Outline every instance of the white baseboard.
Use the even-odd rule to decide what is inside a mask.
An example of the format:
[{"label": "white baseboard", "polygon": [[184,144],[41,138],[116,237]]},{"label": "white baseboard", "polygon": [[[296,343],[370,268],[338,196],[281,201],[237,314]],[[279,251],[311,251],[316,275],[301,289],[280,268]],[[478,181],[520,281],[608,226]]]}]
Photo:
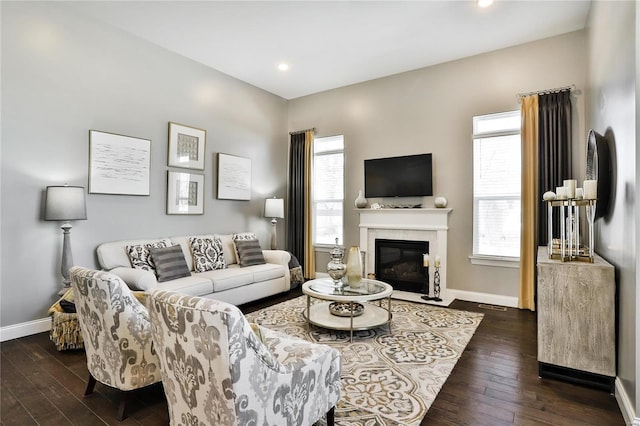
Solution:
[{"label": "white baseboard", "polygon": [[507,296],[494,294],[460,290],[448,288],[447,291],[448,296],[459,300],[482,303],[501,306],[512,307],[518,307],[518,298]]},{"label": "white baseboard", "polygon": [[640,418],[636,417],[635,409],[624,388],[620,379],[616,377],[615,382],[615,396],[622,413],[624,420],[626,425],[636,426],[640,426]]},{"label": "white baseboard", "polygon": [[51,317],[44,318],[23,323],[16,324],[4,327],[0,327],[0,342],[2,342],[39,333],[51,330]]}]

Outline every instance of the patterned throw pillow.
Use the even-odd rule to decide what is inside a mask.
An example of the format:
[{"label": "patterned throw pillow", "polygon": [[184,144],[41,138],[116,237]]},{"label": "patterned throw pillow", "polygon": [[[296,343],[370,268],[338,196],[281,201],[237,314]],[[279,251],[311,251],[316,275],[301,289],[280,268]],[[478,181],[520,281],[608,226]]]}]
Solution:
[{"label": "patterned throw pillow", "polygon": [[155,264],[157,279],[158,282],[164,282],[183,277],[189,277],[191,274],[187,265],[182,249],[180,245],[174,245],[169,247],[159,248],[154,248],[150,250],[151,256]]},{"label": "patterned throw pillow", "polygon": [[257,236],[253,233],[249,232],[242,232],[244,233],[239,233],[233,234],[232,239],[236,256],[237,260],[238,258],[238,263],[240,263],[238,250],[236,245],[236,241],[257,240],[258,240]]},{"label": "patterned throw pillow", "polygon": [[168,246],[164,241],[153,242],[144,244],[132,245],[128,245],[125,247],[133,268],[151,271],[155,271],[155,265],[150,254],[150,249],[155,248],[160,248]]},{"label": "patterned throw pillow", "polygon": [[242,266],[248,266],[262,264],[266,263],[258,240],[237,240],[236,243],[236,247],[239,253],[238,258],[239,259],[238,263]]},{"label": "patterned throw pillow", "polygon": [[226,268],[226,265],[223,254],[222,244],[219,238],[191,237],[189,239],[194,260],[194,270],[198,272],[203,272],[216,269],[222,269]]}]

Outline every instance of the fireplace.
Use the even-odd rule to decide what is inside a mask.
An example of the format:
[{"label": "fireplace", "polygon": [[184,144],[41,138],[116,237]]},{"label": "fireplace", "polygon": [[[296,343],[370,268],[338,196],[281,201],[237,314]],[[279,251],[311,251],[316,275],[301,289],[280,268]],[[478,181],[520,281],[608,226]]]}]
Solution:
[{"label": "fireplace", "polygon": [[423,254],[429,253],[429,241],[416,241],[385,239],[375,239],[375,274],[376,278],[391,285],[395,290],[399,290],[420,293],[425,292],[425,275],[423,267]]},{"label": "fireplace", "polygon": [[[441,265],[439,269],[440,285],[442,302],[428,302],[446,306],[454,299],[447,289],[447,269],[448,265],[447,254],[448,216],[453,210],[449,208],[401,208],[389,209],[385,208],[371,209],[357,209],[359,216],[360,242],[359,246],[365,253],[365,274],[378,273],[377,269],[375,241],[381,239],[429,242],[428,250],[422,249],[422,253],[429,251],[432,263],[436,254],[439,256]],[[393,296],[407,300],[423,301],[420,293],[416,293],[404,291],[396,291]],[[430,290],[434,288],[434,268],[429,269]]]}]

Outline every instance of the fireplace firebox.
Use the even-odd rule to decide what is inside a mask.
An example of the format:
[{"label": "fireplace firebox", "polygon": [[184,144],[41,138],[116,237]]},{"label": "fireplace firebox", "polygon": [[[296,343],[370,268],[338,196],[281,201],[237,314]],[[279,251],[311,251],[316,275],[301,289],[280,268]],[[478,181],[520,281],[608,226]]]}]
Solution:
[{"label": "fireplace firebox", "polygon": [[375,239],[375,271],[376,279],[380,280],[389,284],[396,290],[406,291],[418,293],[425,293],[426,289],[425,282],[425,272],[423,266],[423,254],[429,253],[429,241],[416,241],[381,239]]}]

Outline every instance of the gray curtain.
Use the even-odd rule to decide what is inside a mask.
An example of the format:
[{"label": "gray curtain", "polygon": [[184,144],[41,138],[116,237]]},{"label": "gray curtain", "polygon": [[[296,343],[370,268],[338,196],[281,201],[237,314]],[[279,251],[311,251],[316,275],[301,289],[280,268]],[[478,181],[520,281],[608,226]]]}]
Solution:
[{"label": "gray curtain", "polygon": [[299,261],[300,265],[305,265],[305,132],[300,132],[291,135],[289,158],[289,177],[287,227],[287,250],[293,254]]},{"label": "gray curtain", "polygon": [[[539,172],[538,181],[538,201],[539,205],[537,245],[546,245],[548,241],[548,223],[547,206],[542,200],[542,194],[547,191],[555,191],[555,188],[563,186],[563,180],[575,178],[572,174],[572,119],[571,96],[570,89],[558,92],[539,95],[539,157],[538,168]],[[559,213],[558,209],[554,209],[554,218],[553,222],[554,230],[553,235],[558,236],[560,226],[558,217]]]}]

